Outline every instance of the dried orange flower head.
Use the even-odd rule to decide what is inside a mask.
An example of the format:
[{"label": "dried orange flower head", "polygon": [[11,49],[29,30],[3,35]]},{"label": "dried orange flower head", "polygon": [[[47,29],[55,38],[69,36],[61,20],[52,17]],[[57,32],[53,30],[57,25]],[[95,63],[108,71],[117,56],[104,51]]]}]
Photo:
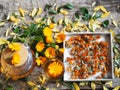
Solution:
[{"label": "dried orange flower head", "polygon": [[46,39],[46,43],[52,43],[53,41],[53,40],[52,36],[47,36]]},{"label": "dried orange flower head", "polygon": [[63,71],[63,66],[60,62],[56,61],[53,62],[48,65],[48,72],[50,75],[50,76],[54,78],[57,77],[61,75]]},{"label": "dried orange flower head", "polygon": [[50,47],[48,48],[47,48],[45,52],[45,56],[48,58],[54,58],[56,56],[55,49],[51,47]]},{"label": "dried orange flower head", "polygon": [[61,43],[65,40],[65,36],[66,37],[64,33],[59,33],[58,35],[57,33],[56,40],[57,43]]},{"label": "dried orange flower head", "polygon": [[45,46],[43,42],[41,42],[41,41],[37,43],[36,47],[35,47],[38,52],[40,52],[44,49],[44,45]]},{"label": "dried orange flower head", "polygon": [[46,57],[43,57],[41,56],[37,58],[36,61],[36,62],[38,66],[43,65],[46,60]]},{"label": "dried orange flower head", "polygon": [[10,43],[8,47],[13,51],[17,51],[20,50],[20,45],[17,43],[11,43],[11,45]]},{"label": "dried orange flower head", "polygon": [[14,65],[18,64],[20,61],[20,55],[17,53],[19,52],[15,52],[12,57],[11,63]]},{"label": "dried orange flower head", "polygon": [[52,29],[48,27],[45,27],[43,31],[44,35],[44,36],[48,37],[46,36],[51,36],[52,34]]}]

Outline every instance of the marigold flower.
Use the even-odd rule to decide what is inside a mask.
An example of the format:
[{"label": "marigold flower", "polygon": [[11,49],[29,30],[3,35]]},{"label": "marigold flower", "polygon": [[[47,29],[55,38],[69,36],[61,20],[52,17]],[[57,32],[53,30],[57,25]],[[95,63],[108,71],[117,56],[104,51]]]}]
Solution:
[{"label": "marigold flower", "polygon": [[19,52],[15,52],[12,57],[11,63],[14,65],[18,64],[20,61],[20,55],[17,53]]},{"label": "marigold flower", "polygon": [[58,35],[57,33],[56,40],[57,43],[61,43],[65,40],[65,36],[66,37],[64,33],[59,33]]},{"label": "marigold flower", "polygon": [[64,48],[60,48],[59,51],[62,55],[64,52]]},{"label": "marigold flower", "polygon": [[48,58],[54,58],[56,56],[55,49],[51,47],[50,47],[48,48],[47,48],[45,52],[45,56]]},{"label": "marigold flower", "polygon": [[53,42],[53,38],[51,36],[47,36],[46,39],[46,43],[50,43]]},{"label": "marigold flower", "polygon": [[43,42],[41,42],[41,41],[37,43],[36,47],[35,47],[38,52],[40,52],[44,49],[44,45],[45,46]]},{"label": "marigold flower", "polygon": [[13,51],[17,51],[20,50],[20,45],[17,43],[11,43],[11,45],[10,43],[8,47]]},{"label": "marigold flower", "polygon": [[46,60],[46,57],[43,57],[41,56],[37,58],[36,61],[36,62],[38,66],[43,65]]},{"label": "marigold flower", "polygon": [[52,31],[51,28],[47,27],[45,27],[43,31],[44,35],[44,36],[48,37],[46,36],[51,36],[52,35]]},{"label": "marigold flower", "polygon": [[50,76],[54,78],[62,74],[63,70],[63,67],[61,63],[56,61],[55,61],[51,63],[50,63],[48,67],[48,72],[50,75]]}]

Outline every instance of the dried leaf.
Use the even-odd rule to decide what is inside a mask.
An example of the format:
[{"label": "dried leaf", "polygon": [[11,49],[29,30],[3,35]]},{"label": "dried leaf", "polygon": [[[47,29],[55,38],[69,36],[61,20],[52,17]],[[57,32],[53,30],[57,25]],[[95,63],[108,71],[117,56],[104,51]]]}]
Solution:
[{"label": "dried leaf", "polygon": [[34,87],[33,90],[39,90],[39,88],[38,87]]},{"label": "dried leaf", "polygon": [[85,86],[86,84],[86,82],[80,82],[79,86],[80,85],[81,86]]},{"label": "dried leaf", "polygon": [[113,89],[114,90],[120,90],[120,86],[118,86]]},{"label": "dried leaf", "polygon": [[5,22],[3,21],[1,22],[0,23],[0,27],[5,25]]},{"label": "dried leaf", "polygon": [[106,88],[103,84],[103,90],[108,90],[110,89]]},{"label": "dried leaf", "polygon": [[28,83],[28,85],[32,86],[32,87],[36,85],[34,82],[30,81],[26,82]]},{"label": "dried leaf", "polygon": [[46,90],[51,90],[48,88],[46,88]]},{"label": "dried leaf", "polygon": [[105,12],[107,13],[102,14],[101,18],[104,18],[110,15],[110,12]]},{"label": "dried leaf", "polygon": [[115,27],[118,27],[118,24],[117,23],[112,16],[111,14],[111,16],[112,22]]},{"label": "dried leaf", "polygon": [[6,31],[5,37],[6,35],[7,37],[10,31],[9,27]]},{"label": "dried leaf", "polygon": [[104,11],[102,12],[107,13],[107,11],[105,7],[104,6],[100,6],[101,11]]},{"label": "dried leaf", "polygon": [[37,18],[33,21],[35,21],[35,23],[39,23],[42,19],[43,18]]},{"label": "dried leaf", "polygon": [[62,18],[61,18],[58,23],[60,26],[62,24],[63,20]]},{"label": "dried leaf", "polygon": [[77,83],[73,82],[74,90],[80,90],[80,88]]},{"label": "dried leaf", "polygon": [[91,81],[91,86],[92,90],[96,90],[96,84],[92,82]]},{"label": "dried leaf", "polygon": [[16,23],[20,20],[19,19],[12,15],[11,17],[10,15],[10,21]]},{"label": "dried leaf", "polygon": [[60,83],[59,82],[56,83],[57,87],[57,89],[60,85]]},{"label": "dried leaf", "polygon": [[3,38],[0,38],[0,45],[7,44],[11,43],[10,42]]}]

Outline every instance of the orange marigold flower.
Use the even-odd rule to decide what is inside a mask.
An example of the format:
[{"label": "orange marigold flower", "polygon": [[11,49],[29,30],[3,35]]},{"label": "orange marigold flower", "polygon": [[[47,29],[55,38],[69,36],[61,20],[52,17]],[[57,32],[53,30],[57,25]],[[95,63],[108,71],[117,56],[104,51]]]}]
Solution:
[{"label": "orange marigold flower", "polygon": [[59,62],[55,61],[51,63],[50,63],[48,67],[48,73],[49,73],[51,77],[56,77],[62,74],[63,70],[63,65]]},{"label": "orange marigold flower", "polygon": [[64,52],[64,48],[60,48],[59,51],[62,55]]},{"label": "orange marigold flower", "polygon": [[11,45],[10,43],[8,47],[13,51],[17,51],[20,50],[20,45],[17,43],[11,43]]},{"label": "orange marigold flower", "polygon": [[53,38],[51,36],[47,36],[46,39],[46,43],[50,43],[53,42]]},{"label": "orange marigold flower", "polygon": [[45,56],[48,58],[54,58],[56,56],[55,49],[51,47],[50,47],[48,48],[47,48],[45,52]]},{"label": "orange marigold flower", "polygon": [[12,57],[11,63],[14,65],[18,64],[20,61],[20,55],[17,53],[19,52],[15,52]]},{"label": "orange marigold flower", "polygon": [[43,65],[46,60],[46,57],[43,57],[41,56],[37,58],[36,61],[36,62],[38,66]]},{"label": "orange marigold flower", "polygon": [[52,35],[52,31],[51,28],[47,27],[45,27],[43,31],[45,37],[46,36],[51,36]]},{"label": "orange marigold flower", "polygon": [[61,43],[65,40],[65,36],[66,37],[64,33],[59,33],[58,35],[57,33],[56,40],[57,43]]},{"label": "orange marigold flower", "polygon": [[37,43],[36,47],[35,47],[38,52],[41,52],[44,48],[45,44],[44,43],[40,41],[40,42]]}]

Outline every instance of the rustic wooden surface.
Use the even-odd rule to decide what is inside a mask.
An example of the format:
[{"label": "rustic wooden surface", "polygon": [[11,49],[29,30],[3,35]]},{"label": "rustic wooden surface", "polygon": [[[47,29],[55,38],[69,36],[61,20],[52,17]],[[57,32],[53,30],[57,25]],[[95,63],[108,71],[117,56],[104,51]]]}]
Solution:
[{"label": "rustic wooden surface", "polygon": [[[0,0],[0,21],[8,14],[12,13],[13,12],[18,12],[18,8],[19,6],[23,8],[28,10],[32,10],[34,6],[35,7],[39,7],[44,8],[45,4],[47,3],[52,4],[56,3],[58,7],[59,6],[63,5],[63,4],[68,2],[73,4],[76,8],[70,12],[69,17],[73,18],[72,17],[72,13],[74,13],[77,9],[77,7],[81,7],[83,6],[92,8],[91,5],[92,3],[96,1],[96,5],[101,5],[101,4],[105,6],[108,10],[112,12],[111,14],[112,14],[115,19],[115,20],[120,19],[120,0]],[[28,90],[27,86],[28,86],[25,82],[20,80],[16,81],[9,80],[8,83],[13,83],[11,84],[17,88],[14,90]],[[41,69],[39,67],[35,67],[34,71],[32,72],[34,73],[30,73],[32,74],[28,76],[29,80],[34,81],[38,81],[38,77],[41,72]],[[11,24],[6,24],[4,27],[0,27],[0,37],[3,37],[4,34],[7,29],[10,25]],[[59,90],[54,88],[56,88],[56,84],[54,83],[46,83],[46,86],[49,86],[51,89],[49,90],[53,90],[53,89],[57,90]],[[113,80],[114,84],[113,82],[113,87],[120,85],[120,79],[116,78]],[[66,87],[62,86],[60,86],[59,89],[67,89]],[[119,32],[120,32],[119,27],[120,29],[120,26],[114,29]],[[83,87],[83,89],[89,89],[89,87]],[[44,14],[43,12],[41,16],[44,16]]]}]

